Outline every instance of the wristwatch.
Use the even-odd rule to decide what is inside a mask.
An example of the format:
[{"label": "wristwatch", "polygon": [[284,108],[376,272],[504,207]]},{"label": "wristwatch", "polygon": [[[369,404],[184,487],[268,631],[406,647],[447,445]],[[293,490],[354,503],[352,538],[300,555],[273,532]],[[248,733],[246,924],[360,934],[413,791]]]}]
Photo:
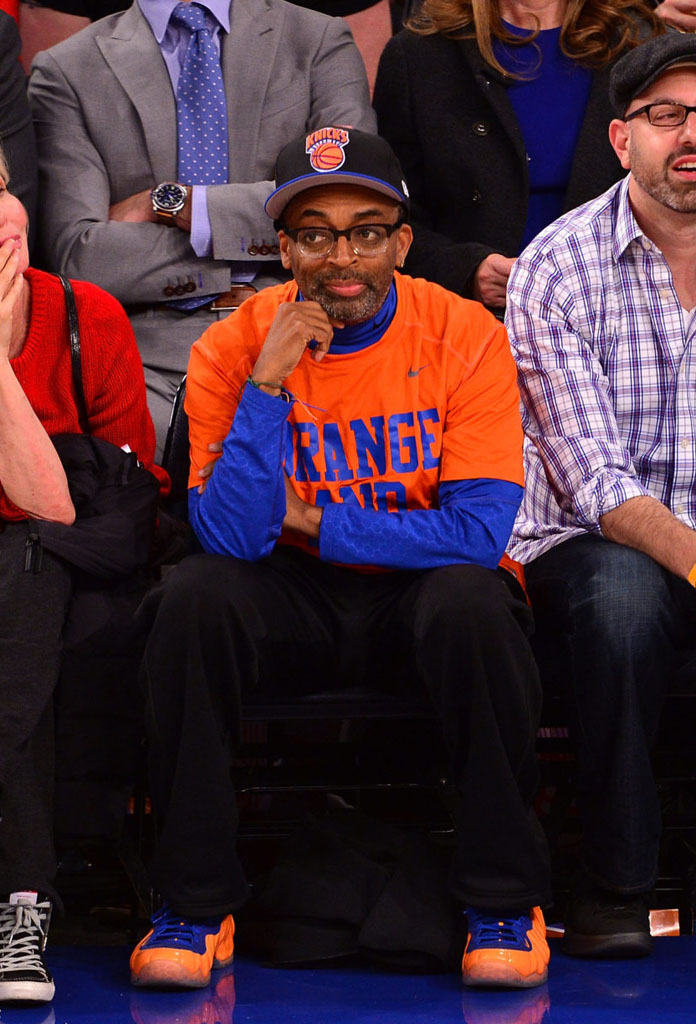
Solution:
[{"label": "wristwatch", "polygon": [[152,189],[150,193],[153,211],[157,217],[164,221],[171,222],[180,213],[184,206],[188,195],[188,188],[181,184],[169,182],[163,182]]}]

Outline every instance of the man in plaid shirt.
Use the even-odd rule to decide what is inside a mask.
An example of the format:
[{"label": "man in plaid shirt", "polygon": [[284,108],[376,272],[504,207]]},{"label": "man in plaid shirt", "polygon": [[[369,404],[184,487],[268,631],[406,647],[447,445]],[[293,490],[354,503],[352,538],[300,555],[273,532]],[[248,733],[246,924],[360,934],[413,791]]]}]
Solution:
[{"label": "man in plaid shirt", "polygon": [[616,114],[609,137],[628,177],[601,196],[558,220],[534,240],[517,262],[510,279],[506,321],[520,375],[526,435],[526,491],[508,552],[524,563],[540,633],[564,644],[561,674],[570,698],[568,702],[578,766],[578,799],[583,828],[583,868],[568,909],[564,947],[571,954],[587,956],[640,956],[651,952],[647,896],[655,880],[661,822],[649,755],[661,708],[663,686],[680,647],[696,645],[696,442],[693,425],[696,411],[696,37],[669,32],[628,53],[615,67],[610,84]]}]

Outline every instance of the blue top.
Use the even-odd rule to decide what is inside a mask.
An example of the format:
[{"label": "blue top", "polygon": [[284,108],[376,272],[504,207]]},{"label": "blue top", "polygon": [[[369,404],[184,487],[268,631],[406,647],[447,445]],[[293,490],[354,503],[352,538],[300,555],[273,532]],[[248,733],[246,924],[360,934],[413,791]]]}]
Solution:
[{"label": "blue top", "polygon": [[[533,42],[520,46],[513,46],[494,39],[494,53],[501,66],[511,73],[529,76],[511,80],[506,87],[517,117],[529,159],[530,195],[522,249],[545,227],[561,215],[575,151],[584,117],[592,81],[592,72],[562,53],[560,46],[560,27],[541,31]],[[525,36],[529,31],[504,22],[506,28],[515,35]]]}]

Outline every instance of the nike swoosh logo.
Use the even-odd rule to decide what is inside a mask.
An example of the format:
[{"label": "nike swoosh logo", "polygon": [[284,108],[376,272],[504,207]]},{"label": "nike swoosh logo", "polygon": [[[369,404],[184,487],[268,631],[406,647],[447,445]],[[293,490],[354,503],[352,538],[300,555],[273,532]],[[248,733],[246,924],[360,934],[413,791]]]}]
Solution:
[{"label": "nike swoosh logo", "polygon": [[423,369],[427,368],[431,364],[426,364],[420,367],[416,370],[414,370],[411,367],[408,372],[408,377],[417,377],[418,375]]}]

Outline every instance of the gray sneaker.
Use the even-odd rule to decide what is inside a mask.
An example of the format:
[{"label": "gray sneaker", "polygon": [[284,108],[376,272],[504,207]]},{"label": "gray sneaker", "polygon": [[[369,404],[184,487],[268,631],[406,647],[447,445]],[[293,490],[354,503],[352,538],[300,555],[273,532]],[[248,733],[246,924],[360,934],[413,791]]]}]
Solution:
[{"label": "gray sneaker", "polygon": [[11,903],[0,903],[0,1003],[13,1002],[48,1002],[53,998],[55,990],[54,982],[44,963],[42,955],[46,945],[51,913],[51,901],[33,902],[28,894],[24,894]]}]

